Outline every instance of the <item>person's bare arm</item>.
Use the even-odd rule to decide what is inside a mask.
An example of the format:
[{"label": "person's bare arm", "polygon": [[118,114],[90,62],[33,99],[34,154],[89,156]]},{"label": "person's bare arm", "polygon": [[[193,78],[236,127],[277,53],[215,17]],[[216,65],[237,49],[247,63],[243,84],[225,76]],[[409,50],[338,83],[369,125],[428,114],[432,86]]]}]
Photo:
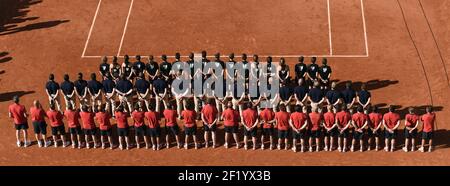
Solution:
[{"label": "person's bare arm", "polygon": [[418,126],[419,124],[419,120],[417,120],[413,128],[411,128],[410,132],[414,131]]},{"label": "person's bare arm", "polygon": [[400,125],[400,120],[399,120],[392,130],[396,130]]},{"label": "person's bare arm", "polygon": [[291,119],[289,119],[288,123],[289,121],[289,125],[294,131],[298,133],[298,130],[294,127]]},{"label": "person's bare arm", "polygon": [[365,108],[370,104],[371,100],[371,98],[369,96],[368,101],[362,106]]},{"label": "person's bare arm", "polygon": [[252,129],[257,126],[258,122],[259,124],[259,119],[256,119],[256,120],[252,127],[250,128]]},{"label": "person's bare arm", "polygon": [[303,129],[307,128],[308,124],[308,122],[306,119],[303,125],[299,130],[303,130]]}]

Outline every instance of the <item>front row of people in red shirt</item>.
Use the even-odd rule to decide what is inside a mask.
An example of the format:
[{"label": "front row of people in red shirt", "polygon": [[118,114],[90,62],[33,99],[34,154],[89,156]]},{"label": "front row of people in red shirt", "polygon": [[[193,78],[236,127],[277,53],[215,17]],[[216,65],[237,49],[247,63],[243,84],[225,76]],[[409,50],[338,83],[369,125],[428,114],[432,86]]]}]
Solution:
[{"label": "front row of people in red shirt", "polygon": [[[389,106],[389,111],[383,115],[378,111],[377,107],[370,107],[365,111],[360,105],[355,112],[344,105],[334,107],[330,105],[323,109],[319,107],[313,107],[309,113],[307,106],[296,105],[293,113],[286,112],[286,106],[280,103],[278,112],[274,112],[272,108],[264,108],[258,111],[250,102],[241,114],[234,109],[231,102],[226,103],[226,109],[219,115],[213,100],[209,98],[199,114],[194,111],[193,104],[187,104],[179,117],[175,105],[164,103],[164,111],[160,113],[159,108],[150,107],[146,110],[138,104],[130,114],[125,111],[120,104],[115,111],[115,120],[117,127],[118,145],[120,149],[128,149],[135,145],[130,142],[129,136],[133,130],[137,148],[141,148],[144,143],[146,147],[157,151],[164,146],[160,141],[161,131],[160,122],[164,117],[165,139],[165,147],[169,149],[171,136],[175,137],[178,148],[182,148],[183,144],[179,138],[180,129],[177,122],[181,119],[184,126],[184,148],[188,149],[192,136],[195,148],[198,149],[200,144],[197,138],[197,121],[201,120],[203,124],[205,147],[210,147],[210,133],[212,140],[212,148],[218,147],[216,133],[219,121],[223,120],[225,139],[224,148],[230,148],[230,136],[233,136],[235,148],[240,148],[239,129],[243,125],[244,148],[249,150],[249,138],[251,138],[253,151],[258,147],[257,136],[259,127],[261,131],[261,149],[266,149],[266,139],[269,138],[269,149],[279,148],[291,149],[296,153],[299,145],[301,153],[307,150],[311,152],[320,150],[331,151],[336,150],[336,142],[338,152],[355,151],[358,146],[360,151],[369,150],[381,150],[381,138],[385,138],[384,147],[385,151],[394,152],[398,130],[402,120],[393,106]],[[100,105],[95,112],[90,110],[90,107],[82,106],[81,112],[70,106],[63,112],[55,109],[55,105],[51,104],[49,110],[45,112],[38,101],[34,101],[34,106],[29,110],[34,129],[36,139],[39,147],[49,147],[52,142],[47,139],[47,126],[45,118],[49,121],[54,146],[58,148],[58,137],[60,137],[63,146],[67,148],[71,143],[73,148],[106,148],[108,144],[112,150],[114,146],[112,138],[113,134],[110,114],[104,105]],[[415,141],[421,124],[421,135],[422,141],[419,150],[424,152],[426,143],[428,140],[428,151],[432,152],[432,145],[435,117],[432,107],[426,107],[426,113],[421,116],[415,114],[414,108],[409,108],[409,113],[405,116],[404,131],[405,142],[404,151],[415,151],[416,145]],[[19,97],[14,97],[14,103],[9,106],[9,116],[14,119],[18,147],[23,146],[20,137],[20,131],[23,130],[25,147],[30,145],[27,135],[27,114],[24,106],[19,104]],[[63,122],[63,118],[66,118],[70,140],[66,138],[66,127]],[[274,142],[275,131],[279,142]],[[128,121],[129,117],[133,120],[132,125]],[[139,140],[143,138],[145,143]],[[292,138],[292,144],[288,143]],[[323,140],[324,146],[320,145]],[[100,141],[96,137],[100,136]],[[366,139],[368,143],[366,148]]]}]

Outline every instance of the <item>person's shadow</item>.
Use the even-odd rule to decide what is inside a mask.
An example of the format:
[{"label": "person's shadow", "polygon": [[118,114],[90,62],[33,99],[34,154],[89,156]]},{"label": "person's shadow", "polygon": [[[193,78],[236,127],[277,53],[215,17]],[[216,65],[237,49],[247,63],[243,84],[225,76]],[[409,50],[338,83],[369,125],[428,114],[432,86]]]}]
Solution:
[{"label": "person's shadow", "polygon": [[38,29],[48,28],[56,26],[62,23],[68,22],[70,20],[58,20],[44,21],[35,23],[25,24],[30,21],[34,21],[40,18],[36,16],[31,17],[27,17],[28,13],[32,10],[28,9],[33,5],[39,4],[43,0],[2,0],[1,4],[2,8],[0,12],[0,35],[6,35],[13,34],[24,31],[30,31]]}]

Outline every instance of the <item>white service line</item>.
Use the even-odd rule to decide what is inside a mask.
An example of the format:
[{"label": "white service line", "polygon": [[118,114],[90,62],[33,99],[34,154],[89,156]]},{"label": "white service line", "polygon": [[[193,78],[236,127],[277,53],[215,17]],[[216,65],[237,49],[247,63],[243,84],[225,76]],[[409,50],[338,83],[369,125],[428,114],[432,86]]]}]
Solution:
[{"label": "white service line", "polygon": [[369,56],[368,41],[367,37],[366,24],[365,18],[364,7],[363,0],[361,0],[361,10],[362,14],[363,26],[364,32],[365,42],[366,54],[367,58]]},{"label": "white service line", "polygon": [[99,11],[102,0],[99,0],[95,14],[90,28],[87,39],[85,43],[84,49],[83,50],[81,58],[85,57],[85,53],[87,49],[88,44],[91,36],[91,34],[93,30],[94,26],[98,13],[98,11]]},{"label": "white service line", "polygon": [[117,55],[118,57],[120,54],[122,45],[123,45],[124,38],[126,33],[128,23],[130,15],[131,15],[131,11],[133,6],[134,0],[131,0],[131,4],[130,5],[128,14],[126,20],[122,36],[118,50]]},{"label": "white service line", "polygon": [[333,54],[332,39],[331,21],[330,5],[330,0],[327,0],[327,6],[328,16],[328,20],[329,36],[329,44],[330,56],[334,55]]},{"label": "white service line", "polygon": [[[301,56],[309,58],[312,57],[317,57],[322,58],[320,57],[335,58],[362,58],[369,57],[366,55],[257,55],[261,58],[265,58],[269,56],[273,57],[274,58],[282,58],[280,57],[289,58],[297,58]],[[83,56],[83,58],[101,58],[104,56]],[[221,58],[228,58],[228,55],[221,55]],[[179,56],[182,58],[187,58],[190,56]],[[207,56],[207,58],[213,58],[216,56]],[[148,56],[141,56],[141,58],[148,58]],[[176,56],[166,56],[169,58],[173,58]],[[116,56],[119,58],[123,58],[125,56]],[[111,58],[114,56],[107,56],[105,57]],[[248,56],[252,56],[252,54],[248,54]],[[238,56],[234,57],[237,58],[241,58]],[[129,55],[132,57],[133,57],[133,55]],[[156,55],[155,57],[160,57]]]}]

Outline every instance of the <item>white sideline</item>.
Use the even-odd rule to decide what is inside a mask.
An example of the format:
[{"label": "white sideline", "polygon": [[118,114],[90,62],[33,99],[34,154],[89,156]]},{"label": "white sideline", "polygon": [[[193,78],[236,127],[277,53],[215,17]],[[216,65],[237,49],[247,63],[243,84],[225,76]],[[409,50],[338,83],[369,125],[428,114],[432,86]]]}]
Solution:
[{"label": "white sideline", "polygon": [[[306,57],[316,57],[339,58],[362,58],[369,57],[368,43],[367,34],[366,22],[365,18],[364,5],[363,0],[360,0],[361,6],[361,13],[362,17],[364,34],[365,46],[365,54],[347,55],[333,55],[332,34],[331,18],[330,7],[330,0],[327,0],[328,23],[329,33],[329,48],[330,52],[329,54],[307,55],[258,55],[263,58],[270,56],[276,58],[284,57],[285,58],[297,58],[301,56]],[[96,12],[94,16],[92,24],[85,45],[81,58],[101,58],[104,56],[86,56],[85,54],[95,22],[102,0],[99,1]],[[134,1],[135,0],[131,0],[130,6],[124,27],[120,43],[116,57],[123,58],[120,54],[126,32]],[[226,55],[221,55],[222,58],[229,57]],[[169,58],[173,58],[176,56],[166,56]],[[187,58],[189,56],[180,56],[183,58]],[[213,58],[215,56],[206,56],[209,58]],[[144,58],[147,56],[141,56]],[[106,56],[109,57],[114,57],[112,56]],[[251,56],[250,54],[247,55]]]},{"label": "white sideline", "polygon": [[121,40],[117,54],[117,56],[119,56],[121,51],[121,48],[123,44],[124,39],[126,32],[129,19],[130,15],[131,15],[131,11],[133,6],[134,0],[131,0],[131,4],[130,5],[128,14],[126,20],[122,36]]},{"label": "white sideline", "polygon": [[98,10],[99,11],[102,0],[99,0],[95,14],[90,28],[86,42],[83,50],[82,57],[82,58],[85,57],[85,53],[90,39],[92,31],[94,27],[95,22],[98,14]]}]

